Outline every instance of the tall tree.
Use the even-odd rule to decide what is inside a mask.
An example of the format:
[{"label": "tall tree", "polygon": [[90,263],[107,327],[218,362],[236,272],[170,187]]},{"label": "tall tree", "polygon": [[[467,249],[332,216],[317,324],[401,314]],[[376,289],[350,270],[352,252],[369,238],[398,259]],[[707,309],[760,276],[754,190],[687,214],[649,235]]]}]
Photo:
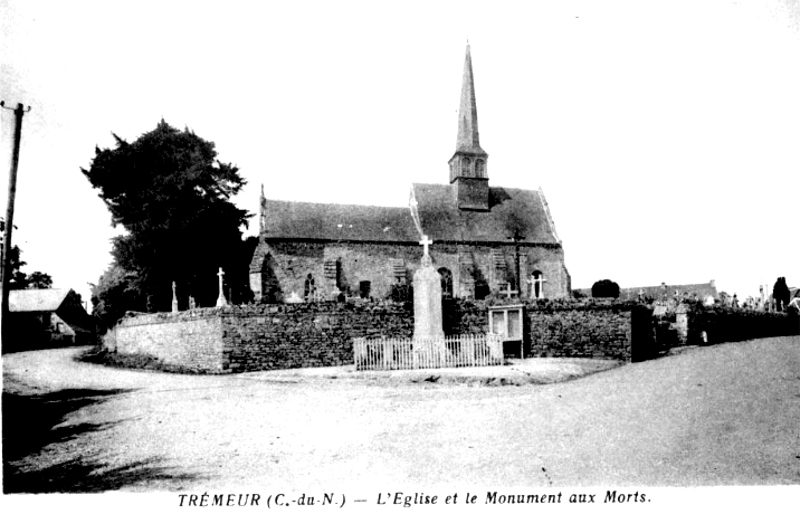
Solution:
[{"label": "tall tree", "polygon": [[[230,200],[245,184],[236,167],[219,161],[213,143],[204,140],[188,129],[177,130],[162,120],[154,129],[130,143],[115,135],[116,145],[110,149],[97,148],[89,169],[80,169],[110,210],[112,226],[122,225],[128,233],[114,238],[112,252],[117,275],[98,282],[93,296],[100,295],[106,286],[130,292],[118,297],[108,319],[126,310],[166,311],[170,309],[173,280],[177,284],[179,303],[185,306],[191,294],[200,306],[212,306],[217,298],[217,269],[222,266],[226,272],[226,291],[234,302],[248,301],[247,269],[239,270],[242,252],[246,251],[240,228],[247,225],[248,213],[236,207]],[[93,304],[103,300],[93,297]]]}]

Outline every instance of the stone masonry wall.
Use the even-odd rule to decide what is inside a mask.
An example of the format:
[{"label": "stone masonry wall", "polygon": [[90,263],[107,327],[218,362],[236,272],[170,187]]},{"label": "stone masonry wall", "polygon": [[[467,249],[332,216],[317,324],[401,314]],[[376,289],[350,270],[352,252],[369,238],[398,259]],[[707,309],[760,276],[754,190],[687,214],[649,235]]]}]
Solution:
[{"label": "stone masonry wall", "polygon": [[170,313],[142,314],[125,317],[106,335],[104,346],[121,354],[152,356],[165,363],[195,370],[218,372],[225,371],[221,320],[214,309],[199,309],[175,314]]},{"label": "stone masonry wall", "polygon": [[631,361],[631,311],[604,309],[573,309],[526,309],[526,320],[529,325],[528,339],[530,343],[529,355],[540,357],[575,357],[612,359],[626,361]]},{"label": "stone masonry wall", "polygon": [[[275,240],[261,243],[256,253],[270,254],[268,270],[264,270],[267,275],[274,276],[277,287],[277,300],[284,300],[292,294],[303,295],[306,277],[311,274],[322,299],[331,300],[336,297],[334,280],[325,278],[325,262],[340,262],[340,286],[357,295],[361,281],[370,281],[370,297],[381,301],[390,295],[392,285],[396,283],[393,265],[400,262],[405,268],[408,282],[418,268],[423,251],[421,246],[415,243],[399,243],[385,244],[365,242],[308,242]],[[483,280],[495,292],[501,283],[509,282],[515,273],[516,251],[514,245],[463,245],[436,243],[429,249],[435,268],[445,267],[451,271],[453,278],[453,288],[456,296],[474,296],[474,284]],[[569,297],[569,281],[563,262],[563,249],[555,246],[519,246],[519,254],[524,298],[530,295],[529,279],[535,270],[544,274],[544,294],[548,299]],[[459,255],[460,248],[462,259],[468,255],[471,265],[472,289],[467,290],[467,284],[462,284],[462,267]],[[498,270],[495,265],[493,253],[500,251],[506,269]],[[250,277],[256,288],[258,279]]]},{"label": "stone masonry wall", "polygon": [[[353,339],[357,337],[375,337],[412,338],[414,328],[412,305],[387,302],[349,301],[345,303],[327,302],[233,306],[217,309],[199,309],[178,313],[141,314],[125,317],[105,339],[106,348],[125,354],[145,354],[184,368],[215,372],[236,372],[291,368],[348,365],[353,363]],[[640,343],[636,341],[631,305],[624,304],[577,304],[573,301],[526,301],[523,331],[526,356],[605,358],[632,361],[632,344],[649,344],[651,313],[647,313]],[[488,329],[488,306],[500,304],[506,300],[474,301],[451,299],[443,303],[444,330],[446,335],[486,333]]]},{"label": "stone masonry wall", "polygon": [[[633,311],[638,307],[629,303],[612,302],[604,303],[591,301],[586,302],[540,300],[536,301],[524,301],[523,335],[525,356],[550,357],[575,357],[611,359],[627,361],[638,360],[632,349],[637,346],[637,355],[650,355],[655,344],[652,317],[652,312],[645,308],[643,313],[634,320]],[[444,303],[444,328],[446,334],[486,333],[489,324],[488,305],[519,304],[518,299],[481,302],[451,300]]]},{"label": "stone masonry wall", "polygon": [[353,363],[353,339],[357,337],[377,338],[382,336],[389,337],[411,338],[413,334],[413,311],[401,304],[364,302],[354,303],[317,302],[300,304],[266,305],[225,309],[222,315],[224,350],[224,359],[227,369],[234,372],[292,368],[349,365]]}]

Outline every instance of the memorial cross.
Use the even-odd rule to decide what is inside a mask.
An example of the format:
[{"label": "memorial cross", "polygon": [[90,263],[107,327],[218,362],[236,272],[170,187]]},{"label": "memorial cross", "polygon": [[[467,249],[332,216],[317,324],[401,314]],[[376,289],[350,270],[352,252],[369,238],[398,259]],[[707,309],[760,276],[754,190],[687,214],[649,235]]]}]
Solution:
[{"label": "memorial cross", "polygon": [[433,240],[429,239],[427,235],[423,235],[422,240],[418,243],[424,247],[424,251],[422,261],[423,265],[427,266],[431,264],[431,259],[429,253],[429,246],[433,244]]},{"label": "memorial cross", "polygon": [[225,274],[221,266],[218,273],[219,281],[219,294],[216,305],[218,307],[226,306],[227,302],[223,290],[223,275]]}]

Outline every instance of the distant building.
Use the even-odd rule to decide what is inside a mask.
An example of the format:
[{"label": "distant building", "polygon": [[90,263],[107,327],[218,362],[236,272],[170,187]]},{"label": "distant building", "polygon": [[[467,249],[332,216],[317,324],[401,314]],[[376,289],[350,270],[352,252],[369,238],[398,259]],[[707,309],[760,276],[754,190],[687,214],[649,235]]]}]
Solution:
[{"label": "distant building", "polygon": [[9,291],[9,300],[8,341],[3,340],[3,351],[29,350],[46,347],[90,344],[94,342],[94,324],[92,318],[86,311],[77,294],[71,289],[27,289]]},{"label": "distant building", "polygon": [[[449,162],[449,184],[412,184],[408,208],[279,201],[266,199],[262,191],[260,210],[260,237],[250,265],[250,285],[257,299],[282,301],[302,295],[303,299],[330,299],[347,295],[385,299],[399,286],[408,286],[424,252],[420,244],[422,233],[434,241],[429,253],[442,279],[443,295],[452,297],[479,298],[512,290],[522,298],[566,298],[570,292],[570,277],[564,263],[563,249],[542,191],[489,186],[488,155],[479,144],[478,122],[470,50],[467,46],[462,87],[456,150]],[[402,157],[412,166],[426,165],[415,161],[405,148]]]},{"label": "distant building", "polygon": [[[640,287],[620,288],[619,300],[636,300],[641,296],[658,300],[665,298],[672,298],[676,296],[687,296],[691,298],[695,297],[705,303],[711,301],[712,303],[719,298],[714,279],[707,283],[695,284],[669,285],[663,283],[658,286],[646,286]],[[579,289],[578,291],[588,297],[592,296],[590,287],[589,289]]]}]

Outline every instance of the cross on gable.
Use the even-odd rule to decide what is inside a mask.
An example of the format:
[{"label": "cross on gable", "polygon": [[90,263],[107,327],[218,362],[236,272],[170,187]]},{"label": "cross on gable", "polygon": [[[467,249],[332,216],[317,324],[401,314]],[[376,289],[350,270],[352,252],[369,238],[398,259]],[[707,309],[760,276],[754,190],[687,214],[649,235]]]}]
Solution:
[{"label": "cross on gable", "polygon": [[220,280],[224,274],[225,274],[222,268],[220,266],[219,271],[217,275],[220,277]]},{"label": "cross on gable", "polygon": [[513,294],[517,294],[518,292],[519,291],[512,290],[511,287],[510,283],[507,283],[507,286],[505,291],[503,291],[503,295],[504,293],[509,300],[511,298]]}]

